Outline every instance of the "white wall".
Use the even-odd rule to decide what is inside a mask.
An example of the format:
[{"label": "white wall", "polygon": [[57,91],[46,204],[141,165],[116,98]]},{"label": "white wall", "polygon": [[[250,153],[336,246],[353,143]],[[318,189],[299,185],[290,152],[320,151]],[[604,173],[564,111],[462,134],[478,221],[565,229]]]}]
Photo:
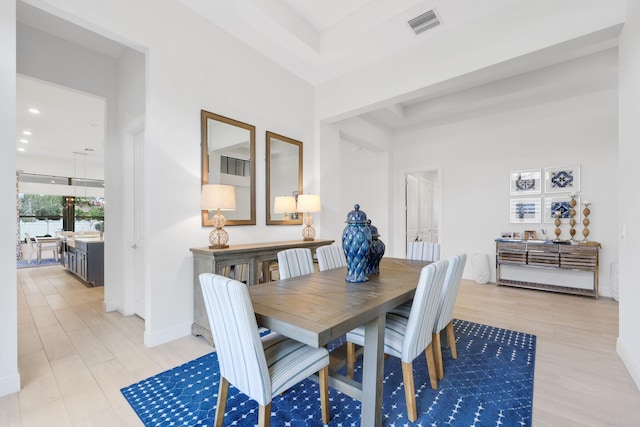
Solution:
[{"label": "white wall", "polygon": [[[387,243],[389,236],[388,213],[389,209],[388,198],[388,182],[389,158],[387,153],[381,152],[375,152],[343,140],[340,149],[340,160],[343,167],[340,177],[341,184],[340,188],[341,226],[340,233],[346,225],[347,214],[354,209],[356,203],[360,205],[360,210],[365,212],[367,216],[378,229],[380,234],[380,240]],[[340,241],[341,233],[335,240]]]},{"label": "white wall", "polygon": [[[392,203],[394,207],[393,236],[403,236],[402,209],[404,205],[402,195],[404,171],[425,170],[435,165],[441,169],[442,207],[441,242],[444,258],[459,252],[488,254],[491,261],[495,255],[495,240],[502,231],[546,228],[553,230],[553,224],[509,224],[509,171],[514,170],[576,165],[581,164],[581,197],[592,201],[591,229],[590,239],[602,243],[600,263],[601,294],[608,295],[609,262],[617,261],[617,219],[609,214],[618,201],[616,192],[611,190],[617,181],[617,93],[615,88],[573,97],[476,117],[437,127],[403,133],[395,138],[394,189]],[[396,254],[403,250],[402,240],[397,239],[392,243]],[[562,238],[569,239],[568,226],[564,226]],[[466,268],[465,277],[469,278],[470,268]],[[496,276],[492,271],[492,282]]]},{"label": "white wall", "polygon": [[16,43],[15,24],[16,6],[14,1],[0,2],[0,51],[3,52],[0,62],[0,138],[5,141],[1,148],[0,163],[0,222],[0,269],[3,273],[2,287],[0,285],[0,310],[3,320],[0,324],[0,381],[0,396],[20,391],[20,377],[18,372],[17,323],[17,297],[15,256],[16,214],[16,186],[15,167],[16,159],[15,144],[6,142],[15,140],[16,130],[16,63],[15,59]]},{"label": "white wall", "polygon": [[640,277],[638,273],[638,259],[640,259],[640,224],[637,219],[640,211],[640,200],[637,195],[640,182],[640,177],[637,172],[640,155],[640,129],[637,124],[640,110],[640,3],[636,1],[627,1],[627,15],[625,27],[620,37],[620,81],[619,90],[620,104],[619,175],[619,225],[625,229],[625,236],[619,240],[620,250],[620,330],[617,345],[617,351],[640,389],[640,333],[638,327],[640,323]]},{"label": "white wall", "polygon": [[[146,302],[151,309],[146,322],[145,342],[150,346],[189,334],[193,316],[193,263],[189,248],[207,245],[209,230],[200,226],[199,205],[200,179],[200,109],[215,112],[256,126],[257,226],[229,227],[230,243],[298,239],[301,231],[296,227],[265,227],[264,222],[265,131],[269,130],[302,141],[304,145],[304,192],[315,192],[319,185],[315,178],[313,88],[172,0],[152,1],[63,0],[38,2],[46,9],[92,30],[147,50],[145,180],[148,190],[145,194],[148,273],[146,278],[150,292]],[[148,19],[148,10],[154,10],[154,19]]]}]

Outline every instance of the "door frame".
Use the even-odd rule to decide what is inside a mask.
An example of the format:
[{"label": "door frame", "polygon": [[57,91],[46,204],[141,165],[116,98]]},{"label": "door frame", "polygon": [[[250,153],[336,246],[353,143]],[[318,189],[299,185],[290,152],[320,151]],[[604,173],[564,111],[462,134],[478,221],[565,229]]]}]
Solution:
[{"label": "door frame", "polygon": [[398,171],[396,189],[396,194],[402,196],[394,198],[394,206],[399,206],[395,210],[395,223],[398,226],[394,230],[395,235],[403,237],[394,241],[393,250],[394,256],[403,258],[406,254],[406,232],[407,228],[406,213],[407,208],[406,201],[406,176],[424,172],[431,172],[436,174],[438,185],[434,192],[439,203],[436,213],[434,215],[434,219],[437,219],[438,227],[438,243],[442,245],[444,234],[443,195],[442,191],[443,185],[443,174],[440,166],[426,166],[422,167],[418,167],[402,169]]},{"label": "door frame", "polygon": [[[124,311],[123,315],[131,315],[136,314],[136,285],[135,280],[141,268],[146,283],[145,265],[134,262],[134,248],[135,240],[133,219],[135,214],[133,200],[135,196],[133,187],[125,185],[123,190],[124,206],[124,238],[122,244],[123,250],[126,255],[123,260],[124,282],[124,300],[123,305]],[[125,126],[124,131],[123,157],[124,159],[124,182],[133,182],[135,176],[134,149],[135,135],[145,130],[145,115],[143,114],[136,117]],[[145,301],[149,300],[149,293],[145,282]],[[148,307],[145,305],[145,314],[144,318],[148,318]]]}]

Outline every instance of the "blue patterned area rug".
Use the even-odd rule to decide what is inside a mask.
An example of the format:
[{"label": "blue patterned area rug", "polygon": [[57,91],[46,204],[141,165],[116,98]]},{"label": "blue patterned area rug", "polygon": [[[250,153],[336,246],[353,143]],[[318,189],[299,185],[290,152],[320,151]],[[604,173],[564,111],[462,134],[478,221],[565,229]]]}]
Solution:
[{"label": "blue patterned area rug", "polygon": [[40,267],[44,266],[61,265],[59,261],[53,258],[48,258],[46,259],[42,259],[40,263],[36,260],[38,259],[34,259],[29,262],[29,261],[25,259],[17,260],[17,269],[25,268]]},{"label": "blue patterned area rug", "polygon": [[[437,390],[431,390],[424,356],[414,360],[415,385],[417,396],[418,420],[413,424],[407,418],[400,360],[391,356],[385,360],[384,370],[383,425],[399,427],[409,425],[429,427],[445,426],[531,426],[536,336],[460,320],[454,320],[458,354],[458,360],[453,360],[448,349],[443,350],[445,375]],[[146,426],[213,426],[219,379],[217,358],[214,352],[122,389],[122,393]],[[272,426],[322,426],[318,387],[312,380],[306,380],[273,400],[271,422]],[[254,426],[257,422],[257,404],[230,386],[224,426]],[[360,402],[330,388],[330,426],[360,426]],[[359,380],[361,365],[356,365],[355,379]]]}]

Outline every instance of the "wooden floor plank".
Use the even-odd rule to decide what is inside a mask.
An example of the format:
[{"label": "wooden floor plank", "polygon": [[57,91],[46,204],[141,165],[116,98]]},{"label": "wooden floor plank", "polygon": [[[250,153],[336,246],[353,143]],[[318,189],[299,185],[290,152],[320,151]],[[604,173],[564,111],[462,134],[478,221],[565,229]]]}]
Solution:
[{"label": "wooden floor plank", "polygon": [[[0,398],[0,425],[20,427],[43,426],[82,427],[86,426],[137,427],[142,425],[120,392],[120,388],[208,353],[213,349],[202,339],[190,336],[151,348],[143,346],[144,321],[138,317],[103,312],[103,288],[88,287],[58,266],[18,269],[18,310],[19,364],[22,386],[21,392]],[[533,417],[533,426],[640,426],[640,394],[616,352],[616,341],[618,334],[618,303],[608,298],[598,299],[484,284],[463,280],[454,312],[456,318],[534,334],[537,338]],[[93,401],[86,405],[87,396]]]}]

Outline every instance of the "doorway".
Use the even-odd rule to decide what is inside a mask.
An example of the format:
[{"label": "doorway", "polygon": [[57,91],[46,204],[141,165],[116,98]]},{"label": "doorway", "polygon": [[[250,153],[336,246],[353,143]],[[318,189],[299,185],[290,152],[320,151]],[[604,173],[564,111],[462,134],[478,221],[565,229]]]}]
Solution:
[{"label": "doorway", "polygon": [[406,173],[405,177],[406,226],[405,233],[405,248],[411,241],[424,241],[440,243],[440,223],[441,213],[439,172],[435,170]]},{"label": "doorway", "polygon": [[[132,271],[126,268],[132,258],[130,246],[140,237],[128,232],[134,217],[130,214],[129,205],[132,197],[133,164],[130,160],[133,156],[124,140],[126,128],[132,117],[144,116],[146,108],[146,63],[145,52],[99,35],[88,28],[77,25],[22,2],[18,2],[17,12],[18,66],[19,73],[104,98],[106,102],[106,110],[103,116],[106,132],[99,147],[104,150],[104,178],[109,184],[104,191],[109,204],[105,211],[108,216],[106,230],[104,307],[106,311],[118,310],[128,315],[137,311],[134,300],[137,293],[125,287],[125,280],[137,281],[138,270]],[[83,120],[78,122],[78,127],[87,130],[95,129],[91,121]],[[146,268],[143,261],[135,260],[141,271]],[[136,199],[141,207],[144,200],[138,193]],[[137,225],[144,223],[140,213]],[[144,141],[144,137],[138,136],[139,141]]]}]

